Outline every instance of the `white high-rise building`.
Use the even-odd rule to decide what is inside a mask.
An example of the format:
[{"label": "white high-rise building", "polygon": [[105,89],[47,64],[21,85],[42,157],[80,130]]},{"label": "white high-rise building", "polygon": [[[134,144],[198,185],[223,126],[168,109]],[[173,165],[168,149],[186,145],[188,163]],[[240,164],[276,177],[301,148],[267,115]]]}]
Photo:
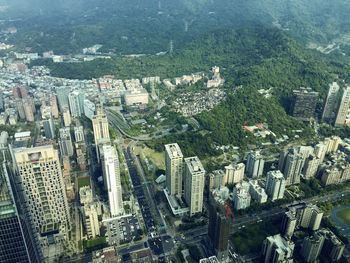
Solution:
[{"label": "white high-rise building", "polygon": [[76,126],[75,128],[74,126],[74,130],[75,140],[77,142],[83,142],[84,140],[84,131],[83,126]]},{"label": "white high-rise building", "polygon": [[99,145],[103,140],[104,143],[110,139],[108,121],[106,114],[105,114],[102,106],[100,105],[96,110],[96,114],[92,116],[92,122],[93,128],[94,138],[98,160],[99,162],[100,158]]},{"label": "white high-rise building", "polygon": [[261,176],[263,174],[264,162],[263,156],[257,151],[258,152],[253,152],[248,154],[247,159],[247,163],[246,167],[247,175],[252,178],[257,178]]},{"label": "white high-rise building", "polygon": [[198,157],[197,156],[184,159],[185,164],[184,193],[186,202],[189,207],[190,211],[190,216],[194,215],[194,214],[202,212],[203,204],[203,199],[205,180],[205,171]]},{"label": "white high-rise building", "polygon": [[329,87],[327,97],[325,102],[324,109],[322,115],[322,120],[329,121],[333,119],[334,119],[335,115],[334,112],[335,104],[337,99],[337,95],[340,88],[338,84],[335,82],[329,85]]},{"label": "white high-rise building", "polygon": [[287,262],[293,262],[293,253],[295,245],[292,241],[283,237],[279,234],[278,234],[274,236],[270,236],[265,239],[263,243],[263,254],[264,260],[261,262],[267,263],[274,262],[272,263]]},{"label": "white high-rise building", "polygon": [[122,193],[122,189],[120,177],[119,161],[117,152],[113,146],[103,145],[103,175],[105,187],[108,193],[108,197],[111,215],[113,217],[117,216],[122,215],[124,211],[123,206]]},{"label": "white high-rise building", "polygon": [[169,144],[165,145],[165,156],[166,178],[166,185],[170,195],[175,195],[180,198],[182,195],[183,168],[183,155],[179,146],[177,143],[173,143],[175,144]]},{"label": "white high-rise building", "polygon": [[32,148],[21,148],[13,149],[13,156],[16,167],[18,182],[21,186],[18,188],[23,190],[27,207],[41,241],[43,245],[50,245],[49,236],[55,236],[54,241],[55,242],[62,238],[66,237],[70,228],[70,222],[69,209],[58,153],[58,151],[54,149],[53,145],[48,145]]},{"label": "white high-rise building", "polygon": [[276,171],[269,171],[267,174],[266,189],[265,189],[267,194],[270,198],[272,201],[283,198],[286,184],[286,181],[283,175],[279,170],[274,170]]},{"label": "white high-rise building", "polygon": [[239,163],[237,164],[231,164],[227,166],[225,166],[225,175],[222,184],[224,186],[227,184],[239,183],[240,182],[244,179],[245,166],[243,163]]},{"label": "white high-rise building", "polygon": [[341,100],[341,101],[339,105],[337,114],[335,122],[334,126],[335,125],[336,127],[340,127],[346,124],[348,119],[349,110],[350,104],[350,86],[348,86],[342,91]]},{"label": "white high-rise building", "polygon": [[[304,165],[305,159],[303,153],[299,153],[298,149],[296,148],[291,148],[287,153],[287,154],[284,159],[284,167],[282,171],[285,177],[287,186],[288,185],[299,184],[300,182],[300,177],[302,169]],[[281,163],[282,154],[286,153],[284,152],[281,153],[280,161]],[[280,168],[280,164],[279,162],[279,166]]]}]

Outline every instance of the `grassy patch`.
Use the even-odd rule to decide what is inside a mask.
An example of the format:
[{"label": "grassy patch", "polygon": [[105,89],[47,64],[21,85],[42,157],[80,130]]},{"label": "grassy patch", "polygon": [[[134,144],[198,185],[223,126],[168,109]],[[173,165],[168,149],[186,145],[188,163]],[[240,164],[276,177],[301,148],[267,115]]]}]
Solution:
[{"label": "grassy patch", "polygon": [[78,185],[79,189],[82,187],[87,186],[91,186],[90,178],[89,176],[85,176],[83,177],[79,177],[78,180]]},{"label": "grassy patch", "polygon": [[346,208],[346,209],[341,210],[336,213],[336,216],[342,220],[345,224],[350,225],[350,208]]},{"label": "grassy patch", "polygon": [[100,237],[98,238],[97,238],[89,240],[86,241],[86,248],[90,248],[95,247],[97,246],[106,244],[106,238],[104,237]]},{"label": "grassy patch", "polygon": [[231,240],[238,250],[240,254],[247,255],[247,254],[257,252],[261,250],[262,244],[266,237],[279,233],[279,227],[278,229],[279,223],[277,222],[264,222],[259,224],[248,226],[237,232],[231,236]]},{"label": "grassy patch", "polygon": [[[164,152],[157,152],[152,149],[149,148],[145,146],[143,147],[137,147],[136,152],[139,153],[140,153],[141,157],[143,157],[141,153],[143,153],[146,158],[150,161],[152,160],[158,168],[159,169],[165,169],[165,157]],[[145,167],[146,169],[148,168],[146,167]]]}]

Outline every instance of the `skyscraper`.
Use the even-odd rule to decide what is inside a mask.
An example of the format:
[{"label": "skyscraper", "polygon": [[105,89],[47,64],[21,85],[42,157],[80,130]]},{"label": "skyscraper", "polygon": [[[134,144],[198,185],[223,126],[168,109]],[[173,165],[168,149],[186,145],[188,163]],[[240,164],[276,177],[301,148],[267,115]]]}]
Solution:
[{"label": "skyscraper", "polygon": [[76,126],[75,128],[74,126],[74,130],[75,140],[77,142],[83,142],[84,140],[84,131],[83,126]]},{"label": "skyscraper", "polygon": [[322,232],[324,233],[325,237],[324,245],[322,250],[322,254],[326,256],[331,262],[335,262],[339,261],[343,254],[345,248],[345,244],[331,231],[328,229],[323,229]]},{"label": "skyscraper", "polygon": [[313,117],[315,110],[318,98],[318,92],[314,92],[311,88],[307,88],[301,87],[301,88],[297,90],[293,90],[293,96],[294,94],[293,101],[293,111],[292,115],[297,118],[301,120],[308,121]]},{"label": "skyscraper", "polygon": [[66,156],[71,156],[74,154],[72,141],[71,137],[70,130],[69,128],[60,128],[59,130],[60,136],[59,143],[61,155]]},{"label": "skyscraper", "polygon": [[286,184],[286,181],[283,175],[279,170],[274,170],[276,171],[270,171],[267,173],[266,188],[266,192],[272,201],[283,198]]},{"label": "skyscraper", "polygon": [[333,120],[335,116],[334,110],[335,112],[335,106],[337,99],[338,92],[340,88],[338,84],[335,82],[329,85],[329,87],[327,97],[325,102],[324,109],[322,115],[322,120],[329,121]]},{"label": "skyscraper", "polygon": [[209,219],[208,234],[210,239],[216,255],[220,262],[228,258],[229,249],[228,244],[229,246],[229,240],[231,225],[231,216],[230,214],[226,216],[226,212],[224,207],[217,203],[210,197],[209,208]]},{"label": "skyscraper", "polygon": [[70,222],[69,209],[58,155],[58,151],[54,149],[52,145],[30,148],[19,148],[13,149],[13,156],[16,167],[18,189],[23,189],[23,193],[26,203],[28,212],[33,221],[36,230],[42,247],[47,247],[52,244],[59,243],[67,238],[68,232],[70,228]]},{"label": "skyscraper", "polygon": [[99,145],[106,144],[104,143],[109,142],[110,138],[109,131],[108,120],[107,116],[104,111],[102,105],[99,105],[96,110],[96,114],[92,116],[92,121],[94,136],[94,138],[96,150],[98,162],[100,162],[100,149]]},{"label": "skyscraper", "polygon": [[297,225],[297,219],[295,214],[291,211],[286,211],[283,217],[281,228],[282,235],[288,239],[290,240],[294,233],[294,231]]},{"label": "skyscraper", "polygon": [[247,165],[246,167],[247,175],[252,178],[256,178],[262,175],[263,174],[264,162],[263,156],[257,151],[258,152],[253,152],[248,154],[247,159]]},{"label": "skyscraper", "polygon": [[72,91],[68,96],[69,106],[71,114],[74,117],[80,117],[82,114],[79,97],[80,95],[81,94],[77,91]]},{"label": "skyscraper", "polygon": [[343,91],[342,89],[341,97],[341,101],[340,101],[336,117],[334,126],[339,127],[340,127],[346,124],[348,119],[350,103],[350,86],[347,86]]},{"label": "skyscraper", "polygon": [[45,137],[48,139],[54,139],[55,137],[55,127],[52,115],[50,113],[50,118],[45,120],[43,120],[43,126],[45,134]]},{"label": "skyscraper", "polygon": [[120,170],[119,165],[118,154],[113,146],[103,145],[103,172],[104,184],[106,189],[108,193],[108,197],[111,215],[113,217],[123,214],[124,208],[123,210],[122,190],[120,178]]},{"label": "skyscraper", "polygon": [[58,108],[57,99],[56,95],[52,95],[50,100],[50,104],[53,117],[57,119],[59,116],[59,112]]},{"label": "skyscraper", "polygon": [[27,218],[25,222],[20,215],[16,205],[15,198],[7,171],[8,170],[4,162],[0,170],[0,262],[15,263],[25,263],[29,262],[38,263],[41,261],[41,257],[40,250],[35,241],[35,238],[26,224],[31,219]]},{"label": "skyscraper", "polygon": [[189,207],[190,211],[190,217],[197,213],[201,213],[203,206],[203,199],[205,179],[205,171],[198,157],[197,156],[184,159],[185,164],[184,185],[184,193],[186,202]]},{"label": "skyscraper", "polygon": [[166,185],[170,195],[175,195],[180,198],[182,195],[183,168],[183,155],[179,146],[177,143],[173,143],[175,144],[169,144],[165,145],[165,160]]},{"label": "skyscraper", "polygon": [[68,95],[70,92],[70,88],[68,87],[63,86],[61,87],[57,87],[56,90],[58,102],[60,110],[63,114],[63,110],[65,107],[69,107]]},{"label": "skyscraper", "polygon": [[245,166],[243,163],[239,163],[237,164],[231,164],[227,166],[225,166],[225,173],[224,178],[222,182],[223,187],[224,186],[227,184],[239,183],[240,182],[244,179]]},{"label": "skyscraper", "polygon": [[292,149],[282,151],[280,157],[279,162],[279,166],[280,172],[281,170],[284,175],[286,180],[286,184],[289,185],[296,184],[300,183],[300,177],[302,169],[304,165],[305,160],[303,154],[299,152],[297,148],[290,148]]},{"label": "skyscraper", "polygon": [[305,175],[305,179],[309,179],[313,178],[316,174],[318,170],[318,168],[320,164],[320,160],[316,155],[312,154],[306,159],[302,174],[303,173],[304,177]]},{"label": "skyscraper", "polygon": [[325,237],[322,232],[318,231],[314,232],[312,236],[308,236],[304,238],[301,248],[301,254],[305,262],[315,262],[316,260],[319,256],[321,252],[325,239]]},{"label": "skyscraper", "polygon": [[71,124],[71,117],[70,112],[68,106],[64,106],[63,110],[61,111],[63,111],[63,115],[64,125],[65,127],[69,127]]},{"label": "skyscraper", "polygon": [[271,263],[284,262],[291,262],[293,261],[288,261],[293,259],[293,253],[295,245],[292,241],[287,239],[283,237],[279,234],[278,234],[274,236],[270,236],[265,239],[263,243],[263,253],[264,263],[268,263],[273,262]]}]

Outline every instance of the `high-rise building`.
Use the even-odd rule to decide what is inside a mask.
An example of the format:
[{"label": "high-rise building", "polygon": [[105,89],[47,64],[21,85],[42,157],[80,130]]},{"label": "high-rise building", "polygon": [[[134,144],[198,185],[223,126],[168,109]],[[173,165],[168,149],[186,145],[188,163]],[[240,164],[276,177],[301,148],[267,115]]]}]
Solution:
[{"label": "high-rise building", "polygon": [[27,92],[25,87],[20,87],[18,86],[12,89],[13,95],[15,99],[23,99],[27,98]]},{"label": "high-rise building", "polygon": [[325,237],[324,246],[323,244],[322,254],[328,258],[332,262],[336,262],[340,260],[343,254],[345,248],[345,244],[331,231],[328,229],[322,229],[321,231],[324,233]]},{"label": "high-rise building", "polygon": [[179,146],[177,143],[173,143],[175,144],[169,144],[165,145],[165,164],[166,170],[165,168],[166,178],[166,185],[170,195],[176,195],[179,199],[182,195],[183,170],[183,155]]},{"label": "high-rise building", "polygon": [[320,165],[323,162],[327,151],[327,147],[328,147],[326,143],[325,142],[321,142],[317,144],[316,144],[314,148],[314,152],[315,154],[319,159]]},{"label": "high-rise building", "polygon": [[2,93],[0,93],[0,112],[4,110],[4,98]]},{"label": "high-rise building", "polygon": [[293,104],[292,106],[293,110],[292,115],[297,118],[306,121],[308,121],[313,117],[315,110],[318,98],[318,92],[314,92],[311,88],[306,88],[302,87],[298,90],[293,90]]},{"label": "high-rise building", "polygon": [[36,242],[34,234],[30,230],[30,218],[24,218],[21,216],[16,204],[15,197],[5,163],[3,163],[0,169],[0,262],[17,263],[25,263],[30,262],[37,263],[41,262],[40,248]]},{"label": "high-rise building", "polygon": [[[293,148],[289,150],[284,162],[284,169],[280,171],[282,171],[285,177],[286,181],[286,185],[300,184],[300,177],[302,169],[304,165],[305,160],[303,154],[298,152],[298,150],[294,148]],[[280,163],[279,162],[279,166],[280,168]],[[280,156],[280,160],[281,162],[281,158]],[[281,165],[282,168],[283,166],[283,165]]]},{"label": "high-rise building", "polygon": [[247,159],[247,163],[246,167],[247,175],[252,178],[256,178],[261,176],[263,174],[264,164],[264,160],[262,155],[257,151],[258,152],[253,152],[248,154]]},{"label": "high-rise building", "polygon": [[45,134],[45,137],[48,139],[54,139],[55,137],[55,127],[52,115],[50,115],[50,118],[45,120],[43,120],[43,126]]},{"label": "high-rise building", "polygon": [[294,213],[291,211],[286,211],[283,217],[281,228],[281,232],[284,237],[290,240],[294,233],[294,231],[297,225],[297,219],[295,213]]},{"label": "high-rise building", "polygon": [[59,116],[59,112],[58,108],[57,99],[56,95],[51,95],[50,102],[51,110],[53,117],[57,119]]},{"label": "high-rise building", "polygon": [[341,139],[337,136],[333,136],[329,138],[326,138],[325,141],[326,145],[327,143],[327,149],[326,153],[330,153],[335,152],[337,151],[340,143],[341,143]]},{"label": "high-rise building", "polygon": [[208,174],[207,176],[208,180],[208,184],[209,190],[216,189],[216,188],[220,188],[223,184],[223,182],[225,174],[223,170],[214,170],[214,171]]},{"label": "high-rise building", "polygon": [[323,215],[323,212],[318,206],[310,204],[307,204],[304,208],[299,210],[300,211],[299,215],[300,221],[300,226],[304,228],[308,228],[315,231],[319,229]]},{"label": "high-rise building", "polygon": [[346,88],[342,90],[341,96],[341,100],[339,104],[337,113],[335,121],[334,126],[338,127],[342,126],[346,124],[348,119],[350,104],[350,86],[346,86]]},{"label": "high-rise building", "polygon": [[329,87],[327,97],[324,105],[324,109],[322,115],[322,120],[328,121],[332,121],[335,117],[335,106],[337,99],[338,92],[340,88],[336,81],[329,85]]},{"label": "high-rise building", "polygon": [[78,91],[72,91],[68,96],[69,106],[71,114],[74,117],[80,117],[84,112],[84,101],[85,97],[83,93]]},{"label": "high-rise building", "polygon": [[53,145],[47,145],[33,148],[21,148],[13,149],[13,156],[16,168],[18,179],[18,188],[23,190],[28,211],[32,219],[42,245],[46,247],[54,243],[58,243],[67,238],[68,232],[70,228],[70,221],[69,210],[59,158],[58,151],[54,149]]},{"label": "high-rise building", "polygon": [[225,175],[222,184],[224,186],[227,184],[232,184],[241,182],[244,178],[245,166],[243,163],[239,163],[237,164],[231,164],[227,166],[225,166]]},{"label": "high-rise building", "polygon": [[203,204],[203,199],[205,179],[205,171],[198,157],[197,156],[184,159],[185,166],[184,181],[184,194],[186,202],[189,207],[190,211],[190,216],[194,215],[194,214],[202,212]]},{"label": "high-rise building", "polygon": [[87,99],[85,99],[84,102],[84,113],[87,118],[91,120],[92,120],[93,115],[95,115],[95,112],[96,108],[94,103]]},{"label": "high-rise building", "polygon": [[249,186],[250,184],[249,192],[251,195],[251,197],[259,203],[264,203],[267,201],[267,197],[268,197],[266,193],[264,188],[263,188],[259,185],[258,180],[249,180]]},{"label": "high-rise building", "polygon": [[320,164],[320,160],[316,155],[312,154],[306,159],[303,170],[303,172],[302,172],[305,178],[305,179],[309,179],[314,178],[318,170],[318,168]]},{"label": "high-rise building", "polygon": [[103,109],[102,105],[101,105],[96,109],[96,113],[92,118],[92,122],[93,128],[94,138],[98,160],[100,159],[99,147],[97,146],[101,143],[99,142],[105,140],[110,140],[108,121],[107,117]]},{"label": "high-rise building", "polygon": [[93,198],[93,194],[91,189],[89,186],[85,186],[80,188],[79,192],[80,200],[83,217],[84,224],[86,228],[87,236],[90,238],[95,238],[95,237],[100,235],[100,231],[98,219],[98,203],[94,202]]},{"label": "high-rise building", "polygon": [[57,87],[56,90],[58,102],[60,110],[63,114],[63,111],[65,107],[69,107],[68,95],[70,92],[70,88],[68,87],[63,86],[61,87]]},{"label": "high-rise building", "polygon": [[211,198],[209,205],[209,218],[208,235],[217,257],[220,262],[226,260],[229,255],[229,240],[231,225],[231,215],[226,215],[225,207],[220,206],[216,201]]},{"label": "high-rise building", "polygon": [[60,128],[59,130],[60,136],[59,143],[61,155],[66,156],[72,156],[74,153],[72,141],[71,137],[70,130],[69,128]]},{"label": "high-rise building", "polygon": [[77,142],[83,142],[84,140],[84,131],[83,126],[76,126],[75,128],[74,126],[74,130],[75,140]]},{"label": "high-rise building", "polygon": [[250,184],[244,181],[235,185],[233,192],[234,198],[233,196],[234,205],[234,209],[237,210],[244,209],[250,206],[251,198],[251,196],[249,192],[250,188]]},{"label": "high-rise building", "polygon": [[279,170],[274,170],[276,171],[270,171],[267,173],[266,188],[266,192],[272,201],[283,198],[286,184],[286,181],[283,175]]},{"label": "high-rise building", "polygon": [[325,237],[323,233],[319,231],[315,232],[314,232],[312,236],[308,236],[304,238],[301,248],[301,253],[302,257],[304,260],[304,262],[316,262],[316,260],[319,256],[321,252],[325,239]]},{"label": "high-rise building", "polygon": [[120,178],[120,172],[118,154],[113,146],[103,145],[103,172],[104,184],[108,194],[109,205],[110,207],[111,216],[115,217],[116,216],[122,215],[124,211],[123,206],[122,194],[122,190]]},{"label": "high-rise building", "polygon": [[263,243],[263,253],[264,263],[268,263],[289,262],[293,262],[293,253],[295,245],[292,241],[283,237],[279,234],[278,234],[274,236],[270,236],[265,239]]},{"label": "high-rise building", "polygon": [[22,100],[23,102],[23,107],[25,115],[25,117],[27,121],[32,122],[34,121],[34,116],[33,105],[34,103],[32,99],[25,99],[27,100]]},{"label": "high-rise building", "polygon": [[327,186],[333,184],[337,184],[341,182],[341,178],[342,172],[341,168],[336,166],[334,166],[324,170],[321,177],[321,182],[323,186]]},{"label": "high-rise building", "polygon": [[20,117],[20,119],[24,120],[26,117],[24,109],[22,100],[20,99],[16,99],[16,105],[19,117]]},{"label": "high-rise building", "polygon": [[69,127],[71,124],[71,117],[69,109],[67,106],[64,106],[63,110],[62,108],[63,114],[64,126],[67,127]]}]

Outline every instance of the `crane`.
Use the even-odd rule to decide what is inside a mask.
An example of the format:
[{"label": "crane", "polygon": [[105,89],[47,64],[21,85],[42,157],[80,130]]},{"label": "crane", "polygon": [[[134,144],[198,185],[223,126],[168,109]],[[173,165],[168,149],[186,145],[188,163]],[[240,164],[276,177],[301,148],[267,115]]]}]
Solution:
[{"label": "crane", "polygon": [[229,203],[226,199],[225,204],[226,202],[226,217],[227,219],[230,212],[231,215],[233,219],[234,217],[234,215],[231,210],[229,204]]}]

